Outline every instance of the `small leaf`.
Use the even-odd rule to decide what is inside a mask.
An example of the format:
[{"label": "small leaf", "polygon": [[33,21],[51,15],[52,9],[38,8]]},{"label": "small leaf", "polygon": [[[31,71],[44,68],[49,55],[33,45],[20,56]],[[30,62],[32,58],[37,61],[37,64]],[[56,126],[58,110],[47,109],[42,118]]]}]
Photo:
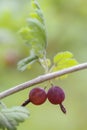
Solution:
[{"label": "small leaf", "polygon": [[32,37],[29,32],[30,32],[30,29],[28,27],[24,27],[20,29],[19,33],[24,40],[27,40],[31,38]]},{"label": "small leaf", "polygon": [[59,70],[73,66],[79,63],[74,59],[73,58],[71,59],[64,59],[60,61],[60,62],[55,65],[54,70],[55,71]]},{"label": "small leaf", "polygon": [[28,68],[28,69],[32,67],[31,66],[34,62],[38,60],[38,57],[36,56],[30,56],[26,58],[25,58],[18,62],[18,70],[23,71]]},{"label": "small leaf", "polygon": [[54,62],[55,64],[61,61],[62,60],[70,58],[74,57],[73,56],[73,54],[71,52],[67,51],[63,52],[58,53],[55,57],[54,55]]},{"label": "small leaf", "polygon": [[20,122],[22,122],[27,118],[29,117],[29,113],[27,109],[23,107],[19,106],[18,107],[8,108],[4,108],[0,110],[0,128],[2,128],[4,130],[6,127],[7,129],[8,130],[17,130],[17,126],[18,126]]},{"label": "small leaf", "polygon": [[32,0],[32,4],[33,8],[37,10],[38,9],[40,9],[40,7],[37,1],[38,0]]},{"label": "small leaf", "polygon": [[[64,69],[78,64],[78,63],[74,57],[73,59],[73,54],[70,52],[67,51],[59,53],[55,56],[54,57],[53,61],[54,63],[51,69],[51,71],[56,71]],[[68,76],[69,75],[64,75],[59,78],[64,78]]]}]

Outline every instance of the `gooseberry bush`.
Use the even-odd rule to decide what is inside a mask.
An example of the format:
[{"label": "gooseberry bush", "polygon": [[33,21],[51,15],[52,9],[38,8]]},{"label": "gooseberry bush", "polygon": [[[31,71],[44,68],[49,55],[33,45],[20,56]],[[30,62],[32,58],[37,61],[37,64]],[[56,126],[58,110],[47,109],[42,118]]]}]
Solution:
[{"label": "gooseberry bush", "polygon": [[[77,60],[74,57],[72,53],[68,51],[62,52],[57,53],[53,58],[53,60],[51,60],[47,57],[47,53],[46,49],[48,44],[47,39],[47,32],[45,24],[45,20],[43,14],[43,13],[37,0],[33,0],[31,1],[32,3],[33,11],[34,12],[30,13],[30,17],[27,19],[26,26],[21,28],[18,32],[18,35],[20,35],[27,46],[25,47],[29,48],[30,51],[29,56],[28,56],[20,61],[19,60],[18,65],[17,67],[19,71],[23,71],[27,69],[32,69],[32,64],[36,63],[34,62],[40,63],[37,65],[40,65],[44,70],[44,74],[32,80],[19,85],[8,90],[4,92],[0,93],[0,99],[10,95],[28,87],[41,83],[45,81],[47,82],[47,85],[43,87],[39,86],[37,86],[29,91],[28,93],[27,100],[23,101],[23,103],[20,103],[20,106],[16,106],[11,108],[7,108],[5,104],[1,102],[0,103],[0,128],[3,130],[7,129],[8,130],[16,130],[19,123],[24,121],[25,119],[29,117],[29,110],[25,108],[27,104],[31,103],[38,106],[46,102],[46,100],[47,100],[54,105],[59,105],[61,109],[61,110],[65,115],[66,111],[66,110],[64,106],[63,107],[63,102],[65,99],[65,93],[63,89],[57,85],[54,84],[55,80],[66,78],[68,73],[86,68],[87,68],[87,63],[79,65],[78,64]],[[52,79],[55,79],[53,83]],[[49,86],[48,84],[49,81]]]}]

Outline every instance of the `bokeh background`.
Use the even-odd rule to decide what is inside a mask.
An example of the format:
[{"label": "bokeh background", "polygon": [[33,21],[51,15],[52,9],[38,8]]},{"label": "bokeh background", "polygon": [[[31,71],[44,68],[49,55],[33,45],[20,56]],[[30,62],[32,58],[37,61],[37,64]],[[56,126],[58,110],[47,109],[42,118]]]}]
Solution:
[{"label": "bokeh background", "polygon": [[[65,51],[71,51],[76,59],[77,59],[79,63],[86,62],[87,60],[87,1],[85,0],[38,0],[40,4],[43,11],[46,22],[47,29],[48,35],[48,40],[47,55],[52,59],[54,55],[58,52]],[[1,92],[14,86],[36,77],[43,74],[43,69],[37,64],[33,65],[31,69],[20,73],[17,69],[17,62],[21,59],[25,57],[30,53],[27,47],[23,42],[22,38],[18,34],[19,29],[26,25],[26,19],[29,14],[31,7],[30,0],[0,0],[0,92]],[[32,104],[28,104],[27,108],[30,112],[30,117],[23,123],[19,125],[18,130],[29,130],[27,129],[34,130],[59,130],[57,129],[64,130],[87,130],[87,70],[81,70],[83,71],[76,72],[72,74],[69,74],[68,78],[61,80],[56,81],[55,84],[61,86],[64,90],[66,94],[66,99],[63,104],[64,104],[67,110],[67,114],[65,115],[61,112],[59,106],[53,105],[47,101],[43,105],[39,106],[35,106]],[[2,100],[9,107],[20,105],[28,96],[28,91],[33,88],[30,88],[17,93],[7,97]],[[46,83],[38,85],[43,87]]]}]

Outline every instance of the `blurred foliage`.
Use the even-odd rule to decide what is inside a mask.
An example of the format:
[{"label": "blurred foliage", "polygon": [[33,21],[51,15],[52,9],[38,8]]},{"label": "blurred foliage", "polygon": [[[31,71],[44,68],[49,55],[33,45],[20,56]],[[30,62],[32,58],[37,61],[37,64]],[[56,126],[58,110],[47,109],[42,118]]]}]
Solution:
[{"label": "blurred foliage", "polygon": [[[48,34],[48,45],[47,52],[49,57],[52,58],[57,52],[64,51],[71,51],[79,62],[83,62],[87,61],[87,35],[86,37],[87,31],[87,1],[85,0],[54,0],[56,1],[50,0],[38,0],[42,8],[46,21],[47,30]],[[37,76],[43,73],[42,69],[38,68],[38,64],[33,65],[31,70],[23,72],[22,73],[17,70],[17,65],[16,65],[18,61],[28,55],[29,53],[26,46],[24,45],[22,40],[18,34],[19,29],[26,24],[26,17],[29,16],[29,12],[31,9],[30,0],[0,0],[0,91],[6,90],[7,89],[20,83],[24,82]],[[25,123],[20,125],[18,129],[19,130],[30,129],[35,130],[33,129],[44,130],[54,130],[52,129],[59,130],[57,129],[66,130],[78,130],[87,129],[87,100],[86,102],[87,96],[87,82],[86,84],[87,71],[85,70],[86,71],[81,71],[73,74],[66,79],[64,80],[59,80],[59,81],[55,83],[64,88],[64,89],[66,93],[66,99],[64,103],[66,108],[67,108],[67,112],[66,116],[61,113],[58,106],[54,106],[49,103],[48,102],[42,105],[37,107],[31,104],[28,106],[31,113],[31,117]],[[26,98],[28,94],[28,89],[8,97],[2,100],[9,106],[12,106],[21,104]],[[44,83],[41,85],[43,86],[46,84]]]},{"label": "blurred foliage", "polygon": [[0,101],[0,128],[3,130],[7,129],[8,130],[17,130],[17,126],[18,126],[20,122],[24,122],[25,119],[29,117],[29,113],[27,109],[23,107],[19,106],[10,108],[10,109],[5,106],[5,104],[2,104]]}]

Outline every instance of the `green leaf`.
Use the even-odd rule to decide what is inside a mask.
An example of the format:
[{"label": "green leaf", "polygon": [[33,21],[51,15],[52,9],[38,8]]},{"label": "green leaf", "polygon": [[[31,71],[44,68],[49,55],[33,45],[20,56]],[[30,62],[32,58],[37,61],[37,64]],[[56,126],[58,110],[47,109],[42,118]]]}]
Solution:
[{"label": "green leaf", "polygon": [[[27,19],[26,27],[21,28],[19,32],[19,33],[23,39],[25,43],[27,43],[28,46],[26,46],[30,48],[28,49],[32,51],[30,51],[30,56],[24,59],[18,63],[18,69],[22,71],[23,71],[27,68],[33,63],[37,61],[39,61],[39,59],[44,59],[44,58],[46,55],[47,39],[47,35],[46,31],[45,22],[42,11],[38,2],[36,1],[38,0],[32,0],[32,6],[34,10],[31,14],[30,12],[30,17],[28,18]],[[34,57],[39,57],[37,58],[32,58],[32,57],[31,53],[32,55],[33,53]]]},{"label": "green leaf", "polygon": [[18,127],[19,123],[24,122],[25,119],[29,117],[29,113],[27,109],[23,107],[19,106],[11,108],[2,108],[0,111],[0,128],[3,128],[1,129],[5,130],[5,128],[8,130],[17,130],[17,125]]},{"label": "green leaf", "polygon": [[43,15],[42,10],[41,10],[39,5],[37,1],[38,0],[32,0],[32,6],[34,10],[35,11],[31,13],[29,19],[28,17],[26,27],[22,28],[19,32],[24,40],[26,41],[27,45],[29,45],[29,49],[31,46],[31,51],[37,56],[41,58],[42,57],[43,57],[46,50],[47,42],[47,37],[45,24],[44,20],[45,22]]},{"label": "green leaf", "polygon": [[37,15],[37,16],[41,22],[41,24],[42,22],[44,26],[45,25],[45,21],[44,18],[43,13],[38,2],[36,1],[38,0],[32,0],[32,6],[35,10],[35,12]]},{"label": "green leaf", "polygon": [[[72,53],[68,51],[64,51],[66,52],[61,52],[54,56],[53,63],[54,63],[52,67],[51,71],[56,71],[64,69],[78,64],[78,63],[75,58],[74,58]],[[67,77],[67,75],[63,75],[65,76],[61,76],[60,78]]]},{"label": "green leaf", "polygon": [[24,27],[20,29],[19,33],[23,39],[24,40],[26,41],[32,37],[29,33],[30,33],[30,29],[28,27]]},{"label": "green leaf", "polygon": [[61,62],[62,59],[62,61],[67,59],[69,58],[72,58],[73,56],[73,54],[71,52],[67,51],[63,52],[61,52],[54,56],[54,60],[53,58],[55,64]]},{"label": "green leaf", "polygon": [[28,68],[29,69],[30,69],[32,64],[38,60],[38,57],[36,56],[28,56],[30,57],[25,58],[22,60],[18,62],[18,70],[23,71]]}]

